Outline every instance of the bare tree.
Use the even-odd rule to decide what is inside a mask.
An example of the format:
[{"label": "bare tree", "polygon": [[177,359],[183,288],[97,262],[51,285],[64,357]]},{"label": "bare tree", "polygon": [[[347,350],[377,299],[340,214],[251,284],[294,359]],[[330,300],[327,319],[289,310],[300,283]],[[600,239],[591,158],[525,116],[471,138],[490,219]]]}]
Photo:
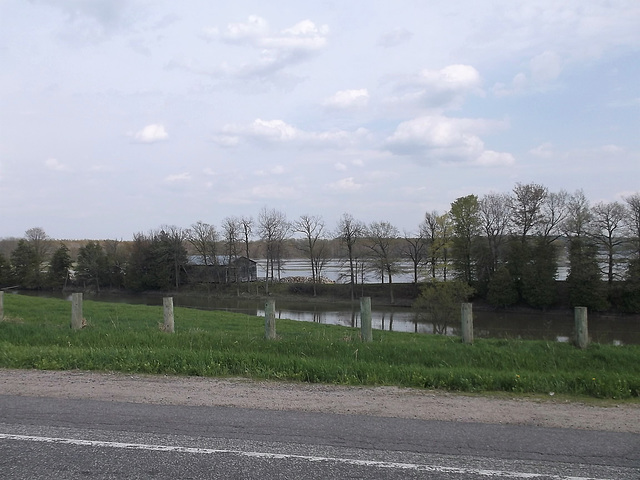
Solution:
[{"label": "bare tree", "polygon": [[33,254],[33,259],[34,269],[33,273],[36,285],[39,289],[43,284],[42,271],[42,267],[45,261],[46,261],[51,249],[51,240],[42,228],[38,227],[34,227],[25,231],[25,236],[27,243],[32,250]]},{"label": "bare tree", "polygon": [[593,217],[591,234],[600,247],[605,258],[605,268],[603,273],[606,275],[608,283],[611,287],[616,276],[616,267],[620,260],[620,250],[625,241],[625,226],[624,221],[627,214],[625,206],[618,202],[599,202],[592,207],[592,211]]},{"label": "bare tree", "polygon": [[543,216],[542,207],[548,193],[547,188],[535,183],[527,184],[517,183],[513,190],[513,196],[510,197],[510,204],[512,223],[514,227],[514,234],[520,237],[523,244],[526,240],[526,236],[530,233],[542,223],[544,218]]},{"label": "bare tree", "polygon": [[180,270],[184,268],[184,264],[186,260],[186,251],[184,247],[184,243],[187,238],[187,230],[171,225],[161,226],[158,235],[161,242],[166,248],[164,254],[168,260],[173,264],[174,273],[175,287],[179,289],[180,283]]},{"label": "bare tree", "polygon": [[235,217],[226,217],[222,222],[222,226],[224,233],[225,254],[227,261],[227,265],[225,277],[225,282],[230,282],[230,274],[233,274],[233,280],[238,283],[238,268],[232,268],[238,257],[238,250],[241,234],[241,227],[240,220]]},{"label": "bare tree", "polygon": [[273,209],[268,210],[265,206],[260,212],[258,218],[258,232],[266,247],[266,274],[265,276],[267,292],[268,294],[268,285],[269,279],[275,280],[275,265],[278,266],[278,274],[280,276],[282,256],[282,249],[285,238],[289,230],[289,224],[284,213]]},{"label": "bare tree", "polygon": [[321,258],[321,254],[324,249],[322,239],[325,232],[325,226],[324,221],[321,216],[302,215],[297,221],[293,223],[293,230],[304,235],[303,249],[309,258],[311,267],[313,290],[313,295],[317,296],[316,284],[320,281]]},{"label": "bare tree", "polygon": [[558,192],[549,192],[546,197],[542,205],[541,210],[540,234],[546,243],[552,243],[563,235],[563,229],[564,223],[569,213],[568,208],[569,195],[566,191],[562,190]]},{"label": "bare tree", "polygon": [[395,248],[397,238],[399,237],[399,232],[397,228],[388,222],[372,222],[367,229],[367,245],[380,267],[382,283],[384,283],[384,275],[386,274],[388,279],[390,294],[390,301],[394,304],[394,299],[392,277],[395,272],[395,266],[398,259],[398,254]]},{"label": "bare tree", "polygon": [[443,281],[447,280],[449,261],[449,251],[451,247],[452,231],[452,226],[450,218],[447,213],[441,215],[435,211],[425,213],[425,218],[421,226],[424,238],[428,241],[428,255],[432,279],[436,279],[439,268],[442,273]]},{"label": "bare tree", "polygon": [[480,226],[486,236],[489,254],[489,274],[491,275],[498,269],[502,247],[505,243],[506,235],[510,226],[509,203],[509,198],[507,194],[493,193],[488,193],[479,200],[478,207],[478,211],[480,219]]},{"label": "bare tree", "polygon": [[422,228],[415,234],[404,232],[404,238],[405,242],[400,254],[412,261],[414,284],[417,284],[419,280],[419,267],[424,264],[426,258],[428,247],[424,234],[424,230]]},{"label": "bare tree", "polygon": [[254,222],[252,217],[241,217],[240,222],[245,250],[245,256],[248,260],[250,257],[249,247],[250,245],[250,240],[252,237],[253,232],[252,231]]},{"label": "bare tree", "polygon": [[209,224],[199,221],[192,225],[190,229],[185,232],[188,240],[202,259],[203,263],[205,266],[217,264],[217,243],[219,239],[219,235],[214,226]]},{"label": "bare tree", "polygon": [[634,253],[637,259],[640,259],[640,193],[636,193],[623,198],[627,205],[627,223],[629,227],[629,231],[632,238]]},{"label": "bare tree", "polygon": [[362,222],[355,219],[349,214],[344,213],[338,222],[336,235],[347,250],[349,265],[351,292],[351,300],[355,300],[355,295],[356,273],[354,268],[355,252],[356,243],[362,238],[366,230],[365,226]]},{"label": "bare tree", "polygon": [[589,201],[582,190],[578,190],[568,197],[566,206],[567,212],[563,225],[564,232],[567,236],[581,238],[589,231],[589,225],[592,219],[592,213]]}]

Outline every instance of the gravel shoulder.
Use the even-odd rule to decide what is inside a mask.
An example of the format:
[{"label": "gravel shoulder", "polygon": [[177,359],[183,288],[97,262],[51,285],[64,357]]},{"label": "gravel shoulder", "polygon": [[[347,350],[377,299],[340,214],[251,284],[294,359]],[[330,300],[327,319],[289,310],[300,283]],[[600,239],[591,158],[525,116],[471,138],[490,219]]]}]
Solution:
[{"label": "gravel shoulder", "polygon": [[77,371],[51,371],[0,369],[0,394],[9,395],[101,400],[105,401],[158,404],[164,405],[227,406],[272,410],[288,410],[464,422],[525,425],[620,432],[640,433],[640,403],[590,404],[553,399],[512,398],[503,396],[476,396],[394,387],[357,387],[247,380],[243,378],[228,379],[142,375]]}]

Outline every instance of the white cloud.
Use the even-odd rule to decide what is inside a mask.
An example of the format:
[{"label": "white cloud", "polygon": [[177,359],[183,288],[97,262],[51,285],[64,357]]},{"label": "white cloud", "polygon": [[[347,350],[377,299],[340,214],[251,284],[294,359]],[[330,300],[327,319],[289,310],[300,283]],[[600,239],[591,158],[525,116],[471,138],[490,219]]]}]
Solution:
[{"label": "white cloud", "polygon": [[350,90],[342,90],[337,92],[332,96],[326,99],[323,103],[327,107],[339,109],[349,109],[362,108],[367,106],[369,102],[369,93],[367,89],[354,89]]},{"label": "white cloud", "polygon": [[170,175],[165,178],[165,182],[170,183],[183,182],[192,180],[191,179],[191,174],[188,172],[182,172],[184,173],[174,174]]},{"label": "white cloud", "polygon": [[334,168],[338,171],[346,171],[348,168],[344,163],[340,162],[336,162],[334,165]]},{"label": "white cloud", "polygon": [[243,126],[233,124],[225,125],[220,134],[214,136],[214,141],[220,145],[226,147],[239,145],[244,140],[262,143],[281,144],[295,144],[301,146],[335,148],[354,144],[370,137],[369,133],[365,128],[360,128],[354,131],[337,130],[313,132],[304,131],[279,119],[268,120],[256,119],[251,124]]},{"label": "white cloud", "polygon": [[412,76],[398,83],[395,88],[397,94],[388,101],[392,103],[417,105],[432,109],[444,109],[460,107],[464,101],[465,96],[471,93],[482,95],[481,83],[482,83],[480,74],[473,66],[461,64],[453,64],[438,70],[423,69],[418,75]]},{"label": "white cloud", "polygon": [[517,73],[509,85],[502,83],[496,83],[493,88],[493,91],[496,96],[502,96],[523,94],[533,91],[543,91],[552,87],[561,74],[563,69],[563,60],[557,53],[550,51],[546,51],[534,57],[529,62],[529,74],[522,72]]},{"label": "white cloud", "polygon": [[408,30],[403,28],[387,32],[382,35],[379,39],[377,43],[378,45],[386,48],[395,47],[405,43],[409,41],[414,37],[413,33]]},{"label": "white cloud", "polygon": [[163,125],[159,124],[151,124],[146,126],[141,130],[134,135],[134,139],[138,142],[143,143],[154,143],[162,141],[168,139],[168,134]]},{"label": "white cloud", "polygon": [[397,154],[418,156],[431,160],[454,162],[463,162],[485,166],[500,164],[505,165],[512,164],[515,159],[509,154],[486,150],[484,143],[479,135],[505,127],[505,123],[482,119],[452,118],[440,115],[421,117],[401,123],[387,140],[387,148],[392,152]]},{"label": "white cloud", "polygon": [[[212,76],[227,76],[237,78],[260,78],[275,75],[289,66],[297,64],[306,60],[320,51],[327,45],[329,27],[325,25],[316,25],[313,21],[306,19],[279,31],[272,31],[267,21],[263,18],[252,14],[245,23],[230,23],[222,31],[217,27],[208,27],[202,33],[208,40],[218,40],[226,43],[247,46],[253,49],[259,57],[248,62],[224,62],[209,72]],[[191,66],[183,63],[182,67],[197,70]]]},{"label": "white cloud", "polygon": [[45,160],[45,165],[48,169],[56,171],[70,171],[70,169],[67,165],[63,164],[58,160],[54,158],[49,158]]},{"label": "white cloud", "polygon": [[529,153],[535,156],[542,158],[550,158],[554,153],[553,146],[550,142],[546,142],[530,150]]},{"label": "white cloud", "polygon": [[328,187],[333,190],[340,191],[345,191],[347,192],[360,190],[363,185],[356,182],[353,177],[348,177],[339,180],[335,182],[328,184]]},{"label": "white cloud", "polygon": [[263,199],[289,199],[297,197],[297,192],[295,188],[291,186],[285,186],[273,183],[271,184],[262,184],[252,187],[251,192],[252,196]]}]

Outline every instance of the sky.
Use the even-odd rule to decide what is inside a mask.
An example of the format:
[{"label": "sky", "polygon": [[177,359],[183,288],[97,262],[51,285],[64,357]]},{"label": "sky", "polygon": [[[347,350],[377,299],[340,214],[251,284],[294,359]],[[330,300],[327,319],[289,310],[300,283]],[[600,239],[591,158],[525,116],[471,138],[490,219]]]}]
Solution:
[{"label": "sky", "polygon": [[406,233],[416,231],[426,212],[445,212],[459,196],[510,192],[517,183],[539,183],[553,191],[582,189],[591,202],[617,201],[640,190],[640,3],[636,0],[450,0],[446,2],[398,0],[299,1],[117,0],[0,0],[0,238],[23,237],[26,230],[38,226],[54,239],[128,239],[166,225],[188,228],[199,220],[219,227],[225,217],[257,216],[263,208],[280,210],[292,221],[303,215],[320,215],[331,231],[345,212],[366,223],[385,220]]}]

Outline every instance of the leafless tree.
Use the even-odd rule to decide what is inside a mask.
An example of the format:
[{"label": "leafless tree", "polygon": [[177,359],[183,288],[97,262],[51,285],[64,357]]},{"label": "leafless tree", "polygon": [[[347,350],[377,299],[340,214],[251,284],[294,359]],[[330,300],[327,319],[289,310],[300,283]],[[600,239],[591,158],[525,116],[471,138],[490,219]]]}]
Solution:
[{"label": "leafless tree", "polygon": [[634,248],[634,254],[638,260],[640,257],[640,193],[636,193],[629,196],[623,197],[627,205],[627,224],[629,227],[629,232],[631,236]]},{"label": "leafless tree", "polygon": [[355,262],[355,250],[357,242],[362,238],[365,233],[366,229],[365,225],[360,221],[353,218],[350,214],[344,213],[338,222],[336,231],[336,235],[347,251],[349,266],[351,293],[351,300],[355,300],[355,294],[356,274],[354,260]]},{"label": "leafless tree", "polygon": [[552,243],[563,235],[563,229],[564,223],[568,215],[568,208],[567,204],[569,199],[569,195],[566,191],[562,190],[558,192],[548,192],[548,193],[542,205],[541,210],[540,234],[546,243]]},{"label": "leafless tree", "polygon": [[441,269],[443,280],[447,280],[449,261],[449,251],[451,246],[452,232],[452,226],[450,218],[447,213],[441,214],[435,211],[425,213],[425,218],[421,226],[424,238],[428,241],[428,255],[431,272],[431,276],[434,280],[438,274],[438,269]]},{"label": "leafless tree", "polygon": [[567,214],[563,226],[564,231],[567,236],[579,238],[585,236],[589,230],[589,226],[592,219],[592,213],[589,201],[582,190],[578,190],[568,197],[566,206],[567,210]]},{"label": "leafless tree", "polygon": [[217,264],[217,243],[219,239],[219,235],[214,226],[209,224],[199,221],[192,225],[190,229],[186,231],[186,237],[198,254],[202,257],[203,263],[205,266]]},{"label": "leafless tree", "polygon": [[394,303],[393,285],[392,278],[395,271],[395,267],[399,256],[397,250],[395,249],[396,241],[399,236],[399,230],[389,222],[381,221],[383,222],[372,222],[367,229],[367,240],[366,244],[380,267],[382,284],[384,281],[384,275],[387,275],[390,291],[390,302]]},{"label": "leafless tree", "polygon": [[325,232],[325,226],[324,221],[321,216],[302,215],[298,220],[293,223],[293,230],[300,233],[304,236],[303,243],[303,249],[307,255],[310,261],[312,275],[313,295],[317,295],[316,285],[320,279],[320,271],[324,265],[326,258],[323,254],[326,250],[326,242],[323,237]]},{"label": "leafless tree", "polygon": [[599,202],[592,207],[592,211],[593,217],[591,235],[599,245],[602,252],[605,258],[605,268],[604,273],[610,286],[616,277],[616,266],[621,259],[619,255],[621,247],[625,241],[625,225],[624,221],[627,214],[624,205],[618,202]]},{"label": "leafless tree", "polygon": [[268,292],[268,279],[275,280],[275,266],[277,265],[277,271],[279,277],[282,266],[282,254],[283,244],[290,227],[285,214],[274,209],[267,209],[265,206],[260,212],[258,218],[258,233],[265,244],[266,250],[266,283]]},{"label": "leafless tree", "polygon": [[410,260],[413,268],[413,272],[414,284],[417,284],[419,280],[419,272],[420,266],[424,264],[427,255],[428,247],[424,234],[424,229],[419,229],[418,233],[415,234],[404,232],[404,240],[405,242],[401,251],[402,255]]},{"label": "leafless tree", "polygon": [[514,228],[514,235],[519,236],[523,244],[528,234],[530,233],[542,223],[544,219],[542,209],[543,204],[548,194],[547,188],[541,185],[533,183],[527,184],[517,183],[513,190],[513,194],[510,198],[510,205],[512,224]]},{"label": "leafless tree", "polygon": [[485,195],[479,200],[478,207],[481,228],[486,236],[490,259],[489,257],[490,272],[491,274],[496,271],[499,265],[501,251],[506,239],[506,235],[510,227],[510,220],[509,199],[508,195],[499,193],[490,193]]},{"label": "leafless tree", "polygon": [[242,227],[238,218],[234,217],[226,217],[222,222],[222,226],[224,234],[225,255],[227,259],[227,268],[225,278],[226,283],[230,280],[230,273],[233,273],[235,283],[238,283],[238,272],[237,268],[233,268],[233,272],[230,271],[232,264],[237,260],[239,245],[242,233],[241,232]]}]

